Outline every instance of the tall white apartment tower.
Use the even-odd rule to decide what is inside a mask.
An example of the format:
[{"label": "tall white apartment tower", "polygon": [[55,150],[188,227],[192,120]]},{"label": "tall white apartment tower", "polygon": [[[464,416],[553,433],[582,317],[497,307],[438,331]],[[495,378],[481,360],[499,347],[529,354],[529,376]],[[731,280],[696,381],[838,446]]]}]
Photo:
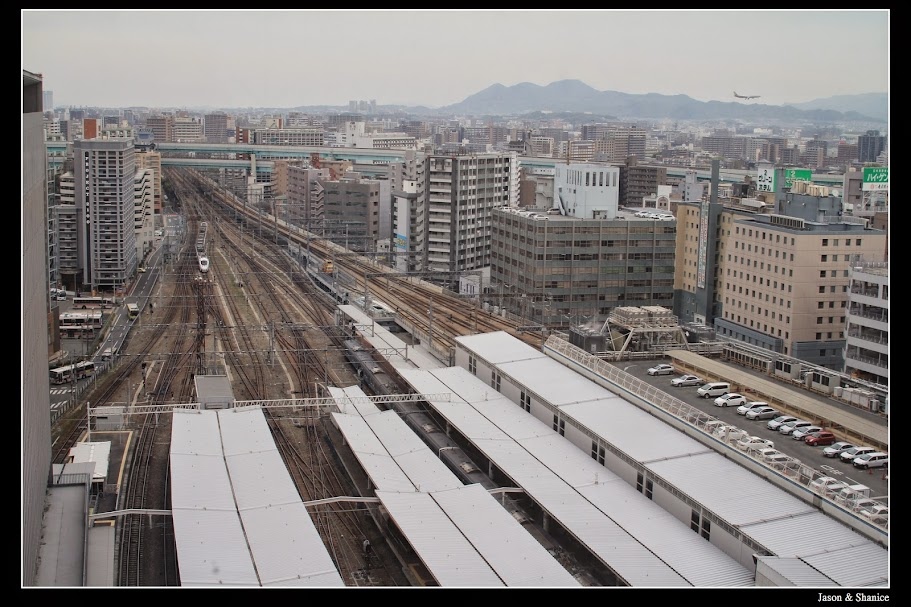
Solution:
[{"label": "tall white apartment tower", "polygon": [[425,213],[420,217],[424,228],[421,234],[425,263],[424,270],[459,272],[483,268],[490,264],[491,214],[493,208],[508,206],[514,196],[511,186],[517,173],[514,169],[515,154],[492,153],[473,155],[435,155],[428,157],[426,168],[427,179]]},{"label": "tall white apartment tower", "polygon": [[133,140],[125,139],[81,139],[74,143],[74,164],[76,204],[84,210],[85,246],[82,253],[83,283],[94,290],[113,291],[122,287],[135,272],[137,265],[136,235],[134,228],[134,214],[135,208],[134,185],[136,166]]},{"label": "tall white apartment tower", "polygon": [[889,385],[889,262],[856,262],[856,263],[852,266],[848,294],[848,305],[846,311],[846,339],[844,355],[845,366],[844,372],[878,384]]}]

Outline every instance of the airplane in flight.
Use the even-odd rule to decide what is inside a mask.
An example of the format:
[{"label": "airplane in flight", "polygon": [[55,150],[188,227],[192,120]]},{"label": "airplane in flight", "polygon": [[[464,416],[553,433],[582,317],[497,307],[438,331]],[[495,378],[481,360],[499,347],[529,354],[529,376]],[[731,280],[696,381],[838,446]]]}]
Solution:
[{"label": "airplane in flight", "polygon": [[758,95],[739,95],[735,90],[734,92],[734,96],[735,98],[746,99],[751,99],[760,98],[760,96]]}]

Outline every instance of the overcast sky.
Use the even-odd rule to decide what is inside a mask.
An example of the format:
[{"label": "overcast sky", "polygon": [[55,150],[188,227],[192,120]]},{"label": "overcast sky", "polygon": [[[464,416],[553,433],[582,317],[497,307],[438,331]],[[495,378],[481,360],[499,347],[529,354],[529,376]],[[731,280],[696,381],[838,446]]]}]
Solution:
[{"label": "overcast sky", "polygon": [[701,101],[734,101],[733,92],[762,96],[757,102],[779,105],[838,95],[889,91],[889,10],[843,11],[727,11],[705,10],[663,11],[359,10],[176,11],[22,10],[22,69],[43,75],[43,90],[53,92],[54,106],[246,107],[347,106],[349,100],[376,100],[377,104],[423,105],[435,108],[459,102],[494,84],[513,85],[526,82],[542,85],[565,79],[577,79],[602,92],[683,94]]}]

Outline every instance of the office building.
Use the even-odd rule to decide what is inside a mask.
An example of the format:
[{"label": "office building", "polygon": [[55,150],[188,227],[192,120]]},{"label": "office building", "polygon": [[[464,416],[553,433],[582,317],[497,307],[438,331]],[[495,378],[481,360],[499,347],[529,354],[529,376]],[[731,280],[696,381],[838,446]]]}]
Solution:
[{"label": "office building", "polygon": [[174,124],[174,118],[170,115],[158,115],[156,116],[147,116],[146,121],[145,129],[152,133],[154,142],[170,142],[174,141],[174,136],[173,132]]},{"label": "office building", "polygon": [[[840,199],[820,190],[817,194],[792,193],[770,194],[765,198],[733,198],[722,202],[714,191],[709,201],[698,203],[680,202],[677,215],[678,232],[676,262],[674,312],[682,321],[708,325],[721,337],[737,340],[824,367],[840,369],[845,342],[845,312],[850,269],[855,259],[884,260],[886,245],[886,232],[869,227],[865,219],[843,215]],[[783,173],[778,181],[784,184]]]},{"label": "office building", "polygon": [[228,143],[228,116],[222,111],[204,115],[204,135],[207,142],[214,143]]},{"label": "office building", "polygon": [[493,211],[490,271],[492,302],[514,313],[546,326],[567,326],[605,318],[612,308],[624,306],[672,306],[674,291],[674,256],[676,224],[672,221],[656,221],[628,216],[573,217],[540,210],[500,208]]},{"label": "office building", "polygon": [[20,367],[21,403],[20,433],[21,443],[21,585],[34,586],[36,582],[39,548],[42,542],[42,529],[46,492],[51,461],[50,403],[47,370],[49,354],[48,321],[51,311],[49,300],[47,265],[48,230],[47,207],[47,161],[44,143],[42,75],[23,70],[22,111],[22,157],[21,258],[20,292],[21,296],[21,363]]}]

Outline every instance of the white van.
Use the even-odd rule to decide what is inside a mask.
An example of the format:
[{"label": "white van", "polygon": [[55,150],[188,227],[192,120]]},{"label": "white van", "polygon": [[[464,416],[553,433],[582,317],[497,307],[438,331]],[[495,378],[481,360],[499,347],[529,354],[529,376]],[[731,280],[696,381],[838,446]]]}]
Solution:
[{"label": "white van", "polygon": [[697,393],[700,396],[704,398],[715,397],[727,394],[730,390],[730,384],[726,382],[709,382],[698,388]]}]

